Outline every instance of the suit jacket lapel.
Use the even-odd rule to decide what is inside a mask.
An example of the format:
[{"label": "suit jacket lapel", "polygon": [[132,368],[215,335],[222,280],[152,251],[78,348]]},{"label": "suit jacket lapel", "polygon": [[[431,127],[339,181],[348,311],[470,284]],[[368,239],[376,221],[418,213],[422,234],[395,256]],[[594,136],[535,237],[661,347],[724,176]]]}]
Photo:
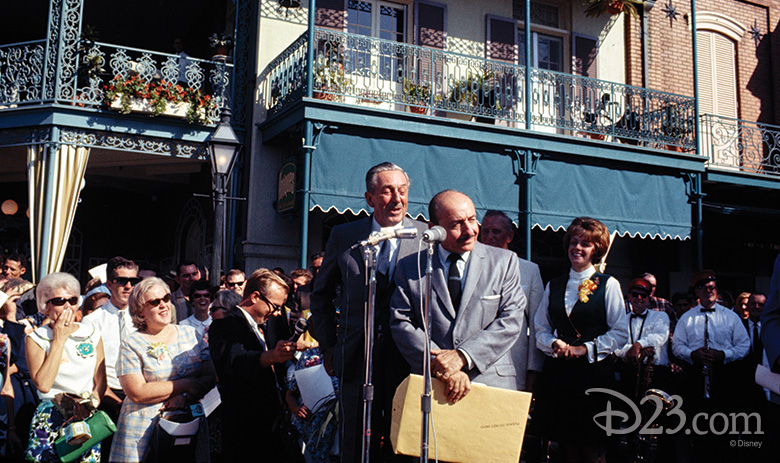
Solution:
[{"label": "suit jacket lapel", "polygon": [[258,337],[254,329],[250,326],[249,322],[243,312],[238,308],[234,308],[234,315],[240,320],[241,326],[244,326],[249,332],[249,336],[253,339],[257,341],[260,346],[261,350],[266,350],[264,341]]},{"label": "suit jacket lapel", "polygon": [[449,295],[449,291],[444,270],[442,266],[439,251],[438,245],[433,256],[433,278],[432,285],[433,293],[436,294],[440,305],[443,306],[453,319],[457,317]]},{"label": "suit jacket lapel", "polygon": [[[415,252],[416,252],[418,240],[414,239],[398,239],[398,245],[395,262],[397,264],[400,259]],[[405,228],[415,228],[412,220],[405,216],[401,225]]]},{"label": "suit jacket lapel", "polygon": [[[355,233],[351,236],[348,236],[346,246],[350,246],[358,241],[365,240],[371,234],[372,220],[373,216],[369,216],[367,219],[363,220],[360,226],[355,229]],[[360,276],[365,275],[365,270],[362,247],[353,248],[349,253],[355,264],[357,269],[357,275]],[[361,281],[364,279],[361,276]]]},{"label": "suit jacket lapel", "polygon": [[477,243],[469,256],[468,269],[465,281],[463,287],[463,291],[461,299],[461,310],[465,310],[469,306],[471,297],[473,296],[478,283],[480,274],[483,270],[485,255],[484,250],[480,247],[480,243]]}]

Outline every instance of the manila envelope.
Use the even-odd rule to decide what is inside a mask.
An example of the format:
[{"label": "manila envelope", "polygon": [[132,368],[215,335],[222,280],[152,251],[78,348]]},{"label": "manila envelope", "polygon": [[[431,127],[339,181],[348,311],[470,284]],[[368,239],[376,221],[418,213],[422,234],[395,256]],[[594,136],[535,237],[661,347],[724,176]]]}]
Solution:
[{"label": "manila envelope", "polygon": [[[470,392],[457,404],[447,402],[444,383],[434,378],[432,382],[432,399],[431,426],[429,432],[429,459],[436,457],[442,461],[465,463],[477,462],[482,463],[517,463],[519,460],[532,394],[528,393],[491,387],[472,382]],[[396,452],[420,457],[422,414],[420,408],[424,382],[422,376],[412,374],[401,383],[396,391],[393,402],[391,433],[391,441]]]}]

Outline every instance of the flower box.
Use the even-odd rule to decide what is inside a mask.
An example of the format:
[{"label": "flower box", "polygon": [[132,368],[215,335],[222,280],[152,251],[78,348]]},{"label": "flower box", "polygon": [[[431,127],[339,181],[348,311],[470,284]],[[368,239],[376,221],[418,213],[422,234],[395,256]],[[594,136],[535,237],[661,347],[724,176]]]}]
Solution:
[{"label": "flower box", "polygon": [[[187,118],[187,113],[190,103],[171,103],[169,102],[160,114],[161,115],[183,118]],[[135,97],[130,97],[130,111],[145,114],[154,114],[154,108],[148,99],[146,99]],[[120,94],[115,99],[110,102],[110,108],[118,110],[122,110],[122,95]],[[204,115],[203,108],[199,111]]]}]

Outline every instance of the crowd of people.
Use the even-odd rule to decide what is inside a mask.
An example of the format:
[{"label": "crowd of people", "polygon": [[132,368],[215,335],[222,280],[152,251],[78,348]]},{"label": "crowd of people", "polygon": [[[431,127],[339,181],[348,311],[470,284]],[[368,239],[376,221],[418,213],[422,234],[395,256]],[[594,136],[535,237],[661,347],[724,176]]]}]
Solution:
[{"label": "crowd of people", "polygon": [[[371,462],[411,461],[393,451],[390,435],[394,391],[404,378],[428,368],[435,379],[444,383],[445,399],[454,404],[468,397],[472,383],[534,393],[521,459],[527,462],[690,462],[775,461],[780,399],[755,382],[754,373],[760,364],[777,371],[777,332],[780,328],[780,268],[768,294],[743,292],[731,302],[711,269],[692,274],[689,291],[661,299],[654,274],[639,274],[625,286],[604,271],[604,257],[609,247],[609,232],[602,222],[585,216],[572,220],[562,242],[571,270],[543,284],[538,266],[508,250],[514,236],[512,220],[500,211],[488,211],[479,225],[473,201],[461,192],[446,189],[430,199],[428,224],[407,217],[410,177],[399,166],[383,162],[367,172],[365,198],[373,212],[369,217],[334,227],[324,252],[312,255],[310,269],[229,270],[216,288],[208,283],[205,269],[190,261],[180,262],[171,277],[140,268],[134,261],[118,256],[107,261],[104,277],[84,283],[65,273],[49,273],[35,285],[26,280],[27,257],[13,252],[0,257],[0,363],[3,401],[0,405],[3,461],[60,461],[60,430],[101,410],[117,425],[113,435],[80,451],[79,461],[242,461],[252,454],[268,462],[358,462],[367,451]],[[376,274],[374,327],[366,327],[366,246],[354,246],[372,235],[378,237],[373,248]],[[419,239],[428,229],[435,244],[432,256],[431,299],[425,303],[423,280],[429,256],[418,252]],[[318,380],[333,390],[313,403],[303,394],[312,368],[325,370]],[[172,445],[170,422],[190,424],[186,445]],[[373,369],[365,368],[366,330],[373,330]],[[371,430],[364,429],[364,397],[372,397]],[[431,357],[425,358],[425,308]],[[595,390],[611,390],[625,398],[622,402]],[[692,418],[704,414],[696,432],[690,432]],[[722,415],[731,427],[717,426],[713,417]],[[610,419],[614,408],[623,419]],[[404,239],[413,229],[418,239]],[[364,372],[372,371],[368,387]]]}]

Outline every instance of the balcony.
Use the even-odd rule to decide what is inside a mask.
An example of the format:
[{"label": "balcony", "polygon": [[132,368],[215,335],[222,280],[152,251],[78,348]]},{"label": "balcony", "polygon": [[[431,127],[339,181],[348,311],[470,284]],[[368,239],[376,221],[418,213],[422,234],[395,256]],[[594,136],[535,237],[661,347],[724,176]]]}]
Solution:
[{"label": "balcony", "polygon": [[[231,90],[233,65],[225,60],[206,60],[169,54],[98,42],[78,43],[67,50],[78,55],[77,66],[55,66],[56,56],[46,56],[46,40],[0,45],[0,114],[4,111],[47,104],[55,104],[71,106],[78,108],[109,109],[112,103],[106,99],[106,88],[113,82],[133,79],[139,83],[139,88],[149,87],[188,93],[187,101],[198,101],[200,108],[187,114],[187,108],[180,108],[178,115],[203,125],[212,126],[219,122],[219,115]],[[114,108],[129,112],[130,108],[119,108],[114,104]],[[168,110],[160,106],[159,112],[166,114]],[[180,89],[174,88],[178,81]]]},{"label": "balcony", "polygon": [[[316,46],[312,68],[312,97],[339,103],[394,111],[413,112],[422,116],[454,118],[526,130],[528,124],[533,131],[604,140],[609,142],[680,151],[693,151],[696,147],[694,98],[595,79],[534,68],[530,70],[530,88],[526,93],[526,70],[524,66],[413,45],[317,28],[314,33]],[[269,119],[282,112],[307,94],[306,81],[307,34],[304,33],[267,66],[261,77],[261,98]]]},{"label": "balcony", "polygon": [[780,176],[780,126],[765,124],[706,114],[702,116],[701,130],[702,134],[702,154],[707,156],[710,169],[735,172],[742,172],[775,176]]}]

